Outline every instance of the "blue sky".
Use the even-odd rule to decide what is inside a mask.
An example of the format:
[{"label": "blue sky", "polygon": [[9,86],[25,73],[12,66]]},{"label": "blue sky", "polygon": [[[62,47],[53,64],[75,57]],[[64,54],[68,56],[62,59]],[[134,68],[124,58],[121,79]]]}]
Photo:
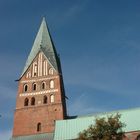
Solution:
[{"label": "blue sky", "polygon": [[68,112],[69,115],[82,115],[108,111],[140,107],[140,51],[140,0],[58,0],[16,0],[12,1],[8,0],[0,0],[0,62],[1,66],[0,73],[0,113],[2,116],[0,119],[0,138],[6,140],[10,137],[13,124],[13,117],[15,105],[17,89],[17,84],[14,80],[18,79],[21,73],[39,27],[43,16],[46,17],[56,48],[61,57],[62,69],[63,71],[66,93],[69,98],[67,102]]}]

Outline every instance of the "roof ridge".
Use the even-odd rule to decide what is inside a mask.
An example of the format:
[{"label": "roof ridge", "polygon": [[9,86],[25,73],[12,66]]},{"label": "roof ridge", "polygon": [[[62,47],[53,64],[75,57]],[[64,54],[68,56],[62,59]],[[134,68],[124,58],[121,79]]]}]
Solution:
[{"label": "roof ridge", "polygon": [[96,116],[105,115],[113,113],[125,112],[129,111],[140,110],[140,107],[134,107],[136,108],[131,108],[125,109],[115,110],[107,112],[102,112],[94,114],[90,114],[81,116],[77,116],[77,118],[81,118],[86,117]]}]

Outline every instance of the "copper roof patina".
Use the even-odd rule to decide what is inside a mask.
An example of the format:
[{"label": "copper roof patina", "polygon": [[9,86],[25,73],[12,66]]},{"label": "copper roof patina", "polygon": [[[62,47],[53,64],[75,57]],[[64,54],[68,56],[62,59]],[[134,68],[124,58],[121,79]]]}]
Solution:
[{"label": "copper roof patina", "polygon": [[31,135],[25,136],[21,136],[13,137],[9,140],[53,140],[53,133],[45,133],[43,134]]},{"label": "copper roof patina", "polygon": [[106,113],[101,113],[101,114],[78,117],[73,119],[64,120],[60,120],[56,121],[54,137],[54,140],[73,140],[77,138],[78,138],[78,134],[89,127],[90,125],[95,123],[95,120],[96,118],[105,117],[109,115],[112,115],[117,113],[121,114],[121,116],[120,121],[126,124],[126,127],[123,128],[124,132],[140,131],[140,108],[135,108],[137,109],[133,109],[117,111]]},{"label": "copper roof patina", "polygon": [[57,61],[58,57],[53,43],[51,36],[49,32],[49,30],[46,23],[45,18],[43,18],[43,19],[38,32],[34,42],[33,45],[33,46],[27,60],[22,73],[21,76],[21,78],[26,71],[36,56],[41,50],[47,58],[48,60],[54,68],[54,69],[58,71],[58,67],[57,63],[58,59]]}]

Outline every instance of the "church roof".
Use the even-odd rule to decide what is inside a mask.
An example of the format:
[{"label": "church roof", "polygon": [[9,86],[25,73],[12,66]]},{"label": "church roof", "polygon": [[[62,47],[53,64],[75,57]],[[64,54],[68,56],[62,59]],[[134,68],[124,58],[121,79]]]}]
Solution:
[{"label": "church roof", "polygon": [[54,140],[69,140],[76,139],[78,136],[79,132],[81,132],[89,127],[90,125],[95,123],[95,120],[96,118],[105,117],[109,115],[112,115],[117,113],[121,114],[120,122],[121,120],[121,122],[126,124],[126,128],[125,126],[123,129],[125,132],[140,131],[140,108],[135,108],[137,109],[131,109],[127,110],[117,111],[106,113],[94,115],[79,117],[78,117],[74,119],[62,120],[56,121],[55,132],[54,136]]},{"label": "church roof", "polygon": [[53,133],[46,133],[42,134],[33,135],[25,136],[21,136],[13,137],[9,140],[53,140]]},{"label": "church roof", "polygon": [[38,52],[42,51],[44,53],[48,60],[54,68],[54,69],[58,71],[57,60],[57,54],[52,40],[48,27],[46,23],[45,18],[43,18],[43,19],[38,32],[34,42],[30,53],[27,60],[22,73],[21,76],[21,78],[26,71],[38,53]]}]

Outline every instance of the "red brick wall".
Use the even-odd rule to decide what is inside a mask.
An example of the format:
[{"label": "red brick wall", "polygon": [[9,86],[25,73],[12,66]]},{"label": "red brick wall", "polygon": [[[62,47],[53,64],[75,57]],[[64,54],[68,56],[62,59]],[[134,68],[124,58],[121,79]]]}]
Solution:
[{"label": "red brick wall", "polygon": [[[37,77],[26,78],[26,73],[30,70],[32,73],[32,64],[28,69],[27,71],[19,81],[17,98],[16,105],[15,113],[14,117],[14,121],[13,136],[26,135],[28,135],[40,133],[53,132],[54,130],[54,124],[55,120],[62,120],[65,118],[66,110],[65,100],[64,93],[62,93],[62,86],[63,88],[61,81],[62,80],[58,72],[54,70],[54,74],[45,76]],[[53,80],[55,84],[53,89],[50,89],[50,85],[49,87],[50,80]],[[29,98],[29,104],[28,106],[24,106],[24,102],[25,98]],[[37,133],[37,125],[40,121],[41,125],[41,131]],[[46,95],[48,100],[47,99],[47,104],[43,104],[43,99],[44,95]],[[42,91],[41,86],[42,82],[46,82],[46,87]],[[24,93],[24,86],[25,82],[28,86],[28,91]],[[34,82],[36,83],[37,87],[37,88],[34,92],[32,86]],[[35,105],[31,105],[31,98],[34,97],[35,99]],[[54,101],[52,104],[50,97],[53,93],[54,97]],[[52,67],[48,62],[48,69]],[[37,56],[34,61],[38,58]],[[52,90],[56,90],[55,92]]]},{"label": "red brick wall", "polygon": [[[45,105],[37,107],[27,107],[26,109],[22,109],[16,110],[15,115],[15,117],[13,133],[14,136],[21,135],[26,135],[39,133],[38,131],[37,133],[37,125],[40,121],[42,127],[40,133],[48,132],[53,132],[54,130],[54,120],[56,120],[63,119],[63,115],[62,108],[61,104],[55,104],[53,105]],[[54,109],[58,108],[57,109],[57,110]]]}]

